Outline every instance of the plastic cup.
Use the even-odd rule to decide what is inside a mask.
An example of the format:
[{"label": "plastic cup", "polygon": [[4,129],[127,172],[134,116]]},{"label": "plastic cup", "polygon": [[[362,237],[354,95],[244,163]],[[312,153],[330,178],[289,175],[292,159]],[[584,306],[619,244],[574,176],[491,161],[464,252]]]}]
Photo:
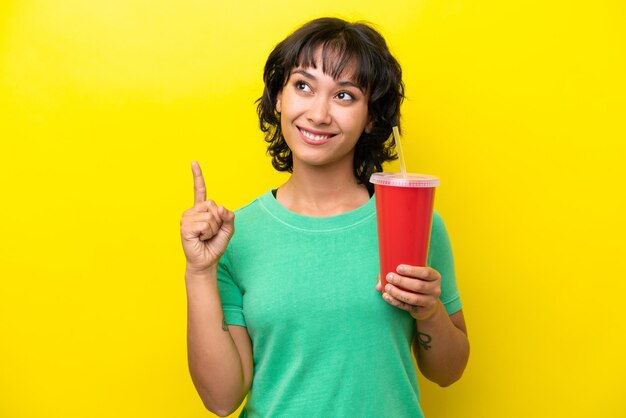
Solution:
[{"label": "plastic cup", "polygon": [[440,182],[436,176],[409,173],[404,176],[400,173],[373,173],[369,181],[374,184],[375,192],[381,279],[383,287],[387,284],[386,275],[390,272],[396,272],[398,265],[403,264],[415,266],[426,266],[430,237],[435,191]]}]

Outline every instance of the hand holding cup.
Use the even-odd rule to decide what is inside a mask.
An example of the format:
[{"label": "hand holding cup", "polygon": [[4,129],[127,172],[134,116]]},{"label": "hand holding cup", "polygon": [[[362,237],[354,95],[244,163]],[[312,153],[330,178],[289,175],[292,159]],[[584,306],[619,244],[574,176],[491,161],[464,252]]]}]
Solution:
[{"label": "hand holding cup", "polygon": [[432,316],[440,303],[439,298],[441,291],[441,276],[437,271],[429,267],[425,267],[404,265],[399,265],[397,269],[397,273],[391,272],[386,275],[386,283],[384,289],[379,276],[379,280],[376,289],[383,292],[382,296],[384,300],[390,304],[408,312],[417,320],[426,320]]}]

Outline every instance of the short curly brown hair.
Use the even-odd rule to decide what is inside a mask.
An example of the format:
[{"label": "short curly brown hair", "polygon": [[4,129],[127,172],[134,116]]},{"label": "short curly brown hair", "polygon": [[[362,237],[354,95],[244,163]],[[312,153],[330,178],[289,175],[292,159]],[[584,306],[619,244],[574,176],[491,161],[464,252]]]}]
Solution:
[{"label": "short curly brown hair", "polygon": [[267,152],[272,158],[272,164],[277,170],[291,172],[293,168],[292,154],[282,134],[280,117],[275,108],[277,96],[285,85],[292,69],[298,67],[316,67],[315,52],[319,46],[322,51],[322,71],[336,79],[352,61],[356,63],[355,82],[365,91],[369,92],[368,107],[368,114],[373,126],[369,133],[364,131],[356,144],[353,167],[355,178],[372,192],[372,186],[369,182],[369,178],[372,173],[382,171],[382,164],[397,158],[394,142],[390,139],[393,126],[400,124],[400,107],[404,97],[404,87],[400,65],[390,52],[383,37],[368,24],[360,22],[351,23],[337,18],[321,18],[306,23],[277,45],[270,54],[266,63],[263,77],[265,86],[262,97],[257,100],[257,110],[261,130],[265,133],[265,140],[269,143]]}]

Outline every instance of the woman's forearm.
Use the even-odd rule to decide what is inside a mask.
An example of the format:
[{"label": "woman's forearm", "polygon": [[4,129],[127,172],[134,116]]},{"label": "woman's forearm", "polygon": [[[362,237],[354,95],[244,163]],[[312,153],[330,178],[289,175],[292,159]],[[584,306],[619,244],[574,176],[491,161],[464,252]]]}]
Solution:
[{"label": "woman's forearm", "polygon": [[427,319],[416,322],[416,333],[413,343],[414,352],[421,372],[425,377],[441,386],[449,386],[461,377],[468,361],[469,355],[469,342],[465,328],[462,310],[449,316],[444,307],[439,301],[436,311]]},{"label": "woman's forearm", "polygon": [[207,409],[221,416],[229,415],[241,404],[249,388],[251,379],[251,359],[241,359],[249,355],[249,347],[238,347],[225,323],[217,285],[216,272],[200,275],[188,271],[185,276],[186,282],[188,309],[188,328],[187,337],[189,369],[193,382]]}]

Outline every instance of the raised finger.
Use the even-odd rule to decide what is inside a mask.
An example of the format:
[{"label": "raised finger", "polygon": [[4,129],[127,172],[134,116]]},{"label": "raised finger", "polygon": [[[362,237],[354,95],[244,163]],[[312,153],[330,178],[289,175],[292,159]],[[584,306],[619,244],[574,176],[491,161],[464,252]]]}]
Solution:
[{"label": "raised finger", "polygon": [[196,161],[192,161],[192,170],[194,181],[194,205],[206,201],[206,188],[204,179],[202,173],[202,171],[199,165]]}]

